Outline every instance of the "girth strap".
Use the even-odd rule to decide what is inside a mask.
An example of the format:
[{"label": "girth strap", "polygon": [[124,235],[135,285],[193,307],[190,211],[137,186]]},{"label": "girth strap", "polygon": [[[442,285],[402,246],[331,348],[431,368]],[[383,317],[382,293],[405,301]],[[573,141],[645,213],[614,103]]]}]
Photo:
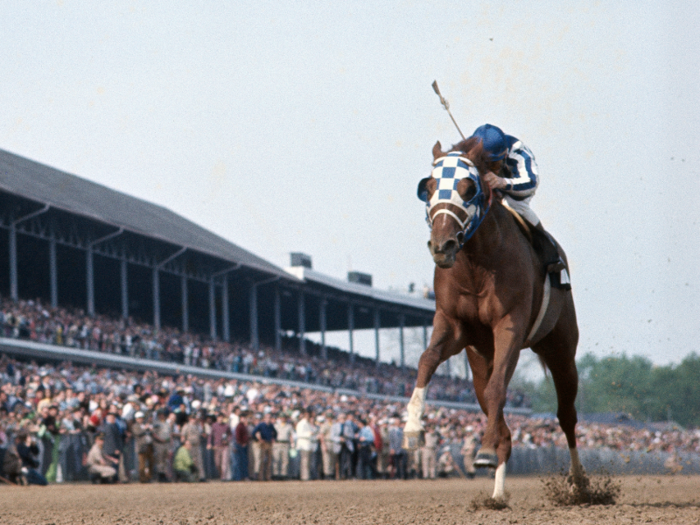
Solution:
[{"label": "girth strap", "polygon": [[543,297],[540,310],[531,330],[527,338],[526,343],[531,343],[537,331],[540,327],[547,311],[549,305],[551,292],[551,285],[550,280],[551,278],[549,274],[545,274]]}]

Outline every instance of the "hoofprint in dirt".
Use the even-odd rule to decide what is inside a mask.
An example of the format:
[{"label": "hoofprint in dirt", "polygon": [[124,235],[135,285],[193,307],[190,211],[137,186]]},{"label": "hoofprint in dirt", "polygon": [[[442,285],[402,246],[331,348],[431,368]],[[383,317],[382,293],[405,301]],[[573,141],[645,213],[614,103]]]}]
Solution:
[{"label": "hoofprint in dirt", "polygon": [[641,477],[621,477],[621,493],[617,505],[556,507],[545,500],[540,477],[510,477],[508,509],[470,511],[469,503],[480,491],[489,493],[492,483],[490,479],[419,481],[379,481],[234,483],[122,485],[109,486],[80,484],[43,487],[0,487],[0,521],[3,525],[24,524],[149,524],[205,525],[222,524],[346,524],[351,525],[428,523],[441,525],[470,523],[571,524],[667,523],[700,524],[700,476],[675,476]]}]

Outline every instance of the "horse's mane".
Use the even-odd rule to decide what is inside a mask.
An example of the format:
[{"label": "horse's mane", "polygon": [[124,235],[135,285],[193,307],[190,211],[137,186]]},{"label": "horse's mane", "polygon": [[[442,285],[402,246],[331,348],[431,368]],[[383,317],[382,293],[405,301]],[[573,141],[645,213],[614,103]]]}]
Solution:
[{"label": "horse's mane", "polygon": [[450,151],[452,152],[457,151],[463,152],[474,164],[481,175],[483,175],[490,171],[492,162],[488,160],[487,153],[483,148],[483,144],[482,140],[476,137],[470,137],[454,145]]}]

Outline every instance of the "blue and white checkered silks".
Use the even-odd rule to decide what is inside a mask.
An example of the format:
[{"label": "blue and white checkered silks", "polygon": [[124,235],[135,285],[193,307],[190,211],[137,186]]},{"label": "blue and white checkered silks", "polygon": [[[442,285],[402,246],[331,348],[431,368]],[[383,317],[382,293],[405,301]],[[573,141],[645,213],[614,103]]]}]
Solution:
[{"label": "blue and white checkered silks", "polygon": [[[418,192],[420,199],[426,202],[427,221],[430,227],[437,216],[441,214],[446,214],[454,218],[460,226],[463,234],[461,242],[462,246],[474,233],[482,221],[488,209],[485,195],[482,188],[478,171],[471,161],[463,156],[462,152],[451,152],[435,161],[433,170],[430,178],[437,180],[437,188],[428,202],[425,186],[429,178],[423,179],[419,185]],[[468,201],[464,201],[457,191],[457,184],[465,177],[475,182],[476,194]],[[458,207],[466,214],[467,219],[463,220],[447,206],[432,213],[433,209],[440,204],[448,204]]]}]

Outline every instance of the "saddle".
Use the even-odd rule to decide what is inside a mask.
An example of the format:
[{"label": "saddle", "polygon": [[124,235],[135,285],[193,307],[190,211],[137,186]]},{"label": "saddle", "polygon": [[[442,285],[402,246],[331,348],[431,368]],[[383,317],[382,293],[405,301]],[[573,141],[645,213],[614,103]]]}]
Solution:
[{"label": "saddle", "polygon": [[552,287],[565,290],[570,290],[571,288],[568,271],[568,263],[564,269],[553,271],[548,271],[549,266],[565,260],[560,253],[560,247],[556,240],[548,233],[544,230],[533,226],[514,210],[504,203],[504,208],[509,211],[522,233],[528,240],[537,255],[543,270],[549,274]]}]

